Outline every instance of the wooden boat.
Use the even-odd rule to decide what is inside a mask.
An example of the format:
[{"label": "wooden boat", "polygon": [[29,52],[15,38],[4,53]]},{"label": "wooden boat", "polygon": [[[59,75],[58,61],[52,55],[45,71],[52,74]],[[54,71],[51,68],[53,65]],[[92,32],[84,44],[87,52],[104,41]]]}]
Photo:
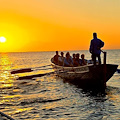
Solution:
[{"label": "wooden boat", "polygon": [[93,64],[89,65],[82,66],[76,67],[65,67],[57,65],[56,65],[52,63],[52,66],[54,70],[59,77],[63,78],[63,80],[77,85],[80,87],[87,88],[93,88],[104,87],[104,86],[108,80],[112,77],[115,72],[116,72],[118,65],[108,64],[106,64],[106,71],[105,69],[105,65],[103,64],[94,66]]},{"label": "wooden boat", "polygon": [[52,66],[57,75],[58,76],[62,78],[63,78],[63,80],[68,82],[79,86],[79,87],[86,88],[93,88],[97,89],[102,88],[102,89],[106,87],[106,83],[113,75],[116,72],[118,65],[110,64],[105,64],[107,63],[103,64],[94,66],[93,64],[83,65],[85,66],[71,67],[65,67],[57,65],[56,66],[53,62],[52,65]]}]

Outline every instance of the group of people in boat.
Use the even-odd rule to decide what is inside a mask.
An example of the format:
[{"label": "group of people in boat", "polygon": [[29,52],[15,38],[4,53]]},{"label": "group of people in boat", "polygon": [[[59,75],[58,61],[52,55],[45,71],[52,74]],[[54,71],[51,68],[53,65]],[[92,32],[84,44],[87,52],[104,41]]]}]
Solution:
[{"label": "group of people in boat", "polygon": [[[85,58],[85,56],[86,55],[82,54],[80,59],[80,55],[79,53],[71,55],[73,56],[71,57],[69,52],[67,52],[64,58],[64,54],[62,51],[60,56],[58,53],[58,51],[56,51],[56,55],[53,57],[52,62],[56,64],[57,65],[59,65],[69,67],[73,66],[77,67],[75,66],[80,66],[92,63],[93,63],[95,66],[97,62],[100,66],[101,62],[101,58],[100,56],[101,52],[101,48],[104,46],[104,42],[101,40],[97,38],[97,33],[93,33],[93,38],[90,43],[90,46],[89,51],[92,55],[90,56],[92,56],[92,60],[88,60],[88,62]],[[98,58],[98,61],[95,59]]]},{"label": "group of people in boat", "polygon": [[[85,55],[83,54],[81,54],[81,58],[80,59],[80,55],[79,53],[71,55],[73,56],[71,57],[69,52],[67,52],[64,58],[64,54],[62,51],[60,56],[58,53],[58,51],[56,51],[56,55],[53,57],[52,62],[57,65],[69,67],[73,66],[78,67],[76,66],[81,66],[92,63],[95,65],[96,65],[96,63],[100,65],[101,63],[101,59],[100,55],[101,53],[101,49],[104,45],[104,42],[101,40],[97,38],[97,33],[93,33],[93,38],[90,43],[90,46],[89,51],[92,55],[90,56],[92,56],[92,60],[87,61],[85,58]],[[98,58],[98,61],[95,59]]]},{"label": "group of people in boat", "polygon": [[64,54],[62,51],[60,56],[57,50],[56,52],[56,55],[53,57],[52,62],[57,65],[68,67],[73,67],[74,65],[74,67],[86,65],[87,64],[87,60],[83,58],[86,56],[83,54],[81,54],[81,58],[80,59],[80,54],[79,53],[75,54],[75,53],[71,56],[69,52],[66,53],[65,57],[64,58]]}]

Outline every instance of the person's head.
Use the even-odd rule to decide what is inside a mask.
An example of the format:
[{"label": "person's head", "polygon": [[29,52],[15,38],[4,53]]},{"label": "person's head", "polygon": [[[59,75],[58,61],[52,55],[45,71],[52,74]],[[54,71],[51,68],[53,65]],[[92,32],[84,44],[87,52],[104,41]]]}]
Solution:
[{"label": "person's head", "polygon": [[74,54],[76,53],[73,53],[73,57],[74,59],[76,55]]},{"label": "person's head", "polygon": [[69,52],[66,53],[66,58],[69,58],[70,56]]},{"label": "person's head", "polygon": [[83,60],[85,55],[83,54],[82,54],[81,57]]},{"label": "person's head", "polygon": [[58,55],[58,51],[56,51],[56,55]]},{"label": "person's head", "polygon": [[76,55],[77,60],[78,59],[79,59],[80,54],[78,52]]},{"label": "person's head", "polygon": [[97,38],[97,33],[93,33],[93,38]]},{"label": "person's head", "polygon": [[61,52],[61,56],[64,56],[64,54],[65,53]]}]

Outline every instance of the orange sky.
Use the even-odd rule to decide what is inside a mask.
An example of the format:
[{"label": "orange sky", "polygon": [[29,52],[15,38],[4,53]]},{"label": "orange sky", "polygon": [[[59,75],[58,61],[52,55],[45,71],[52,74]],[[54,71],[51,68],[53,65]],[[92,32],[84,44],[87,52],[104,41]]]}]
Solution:
[{"label": "orange sky", "polygon": [[104,41],[105,45],[103,49],[120,49],[120,13],[119,15],[120,9],[120,1],[118,0],[61,0],[0,0],[0,36],[3,36],[8,40],[4,43],[0,43],[0,52],[18,52],[35,51],[39,51],[72,50],[85,50],[89,49],[90,40],[92,39],[92,32],[98,32],[98,37]]}]

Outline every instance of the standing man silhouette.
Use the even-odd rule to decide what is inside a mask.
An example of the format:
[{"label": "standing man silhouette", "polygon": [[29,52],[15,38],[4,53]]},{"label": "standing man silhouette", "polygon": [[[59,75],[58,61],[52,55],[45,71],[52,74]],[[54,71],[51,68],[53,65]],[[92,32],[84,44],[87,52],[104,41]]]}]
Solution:
[{"label": "standing man silhouette", "polygon": [[93,33],[93,39],[91,41],[89,50],[92,55],[92,59],[94,63],[95,66],[96,64],[96,58],[98,58],[99,66],[101,63],[101,59],[100,55],[101,53],[101,49],[104,45],[104,42],[101,40],[97,38],[97,33]]}]

